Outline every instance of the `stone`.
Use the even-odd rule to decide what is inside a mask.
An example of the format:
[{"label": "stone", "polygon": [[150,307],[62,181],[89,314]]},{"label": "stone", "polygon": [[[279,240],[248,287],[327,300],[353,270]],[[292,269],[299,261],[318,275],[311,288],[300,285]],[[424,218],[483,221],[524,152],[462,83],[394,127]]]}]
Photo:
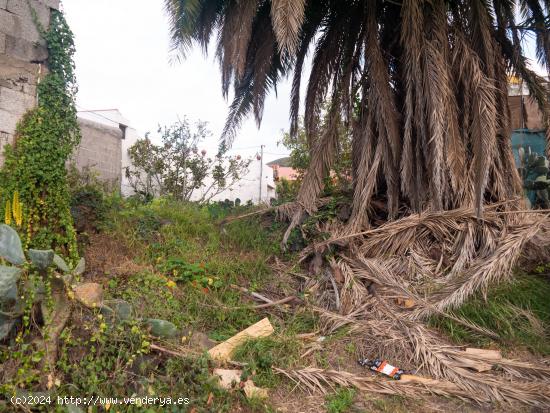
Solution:
[{"label": "stone", "polygon": [[0,110],[2,110],[13,114],[22,115],[35,106],[35,98],[20,91],[4,87],[0,87]]},{"label": "stone", "polygon": [[235,370],[215,368],[212,375],[219,377],[219,383],[218,381],[219,386],[223,389],[229,390],[236,387],[238,388],[241,381],[242,370]]},{"label": "stone", "polygon": [[10,142],[0,142],[1,143],[12,143],[11,140],[20,116],[19,115],[10,113],[6,111],[0,110],[0,132],[6,133],[10,135]]},{"label": "stone", "polygon": [[33,14],[30,7],[34,10],[37,21],[43,28],[48,29],[51,11],[51,8],[39,1],[15,0],[8,0],[6,8],[7,11],[21,18],[19,27],[21,36],[22,37],[27,40],[34,41],[39,41],[41,37],[35,22],[33,18]]},{"label": "stone", "polygon": [[45,62],[48,56],[47,48],[43,43],[39,43],[35,41],[31,41],[13,36],[7,35],[5,42],[5,54],[24,61],[35,62]]},{"label": "stone", "polygon": [[243,390],[247,398],[257,398],[264,399],[268,397],[267,389],[256,387],[252,380],[241,381],[242,370],[234,370],[215,368],[212,374],[219,379],[218,383],[221,388],[226,390],[239,389]]},{"label": "stone", "polygon": [[217,343],[210,339],[208,337],[205,333],[198,331],[193,331],[189,329],[183,329],[182,343],[200,351],[207,351],[214,347]]},{"label": "stone", "polygon": [[40,0],[38,1],[51,9],[54,9],[59,10],[60,2],[59,0]]},{"label": "stone", "polygon": [[88,307],[98,307],[102,304],[103,298],[103,288],[100,284],[96,283],[84,283],[76,286],[74,289],[75,298],[84,305]]},{"label": "stone", "polygon": [[3,9],[0,9],[0,32],[6,34],[15,35],[17,30],[21,25],[21,21],[19,17]]},{"label": "stone", "polygon": [[274,329],[267,317],[258,322],[225,341],[219,344],[208,351],[209,355],[214,359],[220,361],[226,361],[230,359],[235,349],[250,338],[260,338],[270,336],[274,331]]}]

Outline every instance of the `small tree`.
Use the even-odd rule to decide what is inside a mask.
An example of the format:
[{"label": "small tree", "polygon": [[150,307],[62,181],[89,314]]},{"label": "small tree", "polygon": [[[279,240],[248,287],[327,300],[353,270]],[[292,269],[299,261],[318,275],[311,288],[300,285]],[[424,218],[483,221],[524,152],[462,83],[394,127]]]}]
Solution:
[{"label": "small tree", "polygon": [[[147,135],[145,139],[139,140],[129,149],[129,156],[133,166],[126,169],[126,175],[134,191],[147,197],[157,195],[170,195],[178,199],[188,201],[193,199],[202,202],[207,202],[215,196],[225,190],[234,186],[248,171],[250,160],[244,160],[239,156],[230,157],[227,153],[227,148],[222,144],[214,157],[208,157],[205,150],[199,151],[198,144],[211,135],[207,128],[205,122],[197,122],[193,127],[185,117],[184,119],[172,125],[159,128],[159,132],[162,144],[156,146]],[[201,196],[193,196],[200,189]]]},{"label": "small tree", "polygon": [[[350,188],[351,182],[352,169],[351,150],[351,136],[350,132],[343,124],[338,129],[339,138],[336,150],[337,154],[336,159],[332,167],[324,178],[324,192],[344,191]],[[296,133],[294,135],[289,132],[283,132],[282,139],[278,142],[291,151],[289,156],[290,160],[290,166],[296,170],[297,174],[297,182],[301,183],[307,170],[308,170],[311,160],[311,149],[302,120],[300,119]],[[287,182],[277,190],[280,195],[292,193],[296,195],[300,185],[290,184]],[[328,120],[325,114],[318,127],[322,131],[326,129]]]}]

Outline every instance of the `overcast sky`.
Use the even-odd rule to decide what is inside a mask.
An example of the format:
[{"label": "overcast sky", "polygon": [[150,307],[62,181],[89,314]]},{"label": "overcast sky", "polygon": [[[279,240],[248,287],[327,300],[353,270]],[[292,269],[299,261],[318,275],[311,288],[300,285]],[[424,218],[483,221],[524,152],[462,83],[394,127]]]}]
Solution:
[{"label": "overcast sky", "polygon": [[[221,91],[221,78],[218,65],[212,52],[207,57],[197,48],[181,63],[170,63],[168,24],[164,11],[162,0],[62,0],[63,8],[75,37],[77,78],[79,86],[77,101],[79,110],[89,110],[118,108],[129,121],[140,133],[151,132],[156,133],[157,125],[169,124],[184,116],[190,119],[207,121],[213,135],[204,146],[211,150],[215,150],[227,114],[229,102],[223,99]],[[278,87],[278,98],[272,93],[266,101],[262,125],[259,131],[252,117],[244,123],[233,146],[236,152],[247,156],[256,154],[261,144],[265,145],[266,161],[276,159],[287,152],[284,147],[276,145],[281,136],[281,129],[287,129],[289,124],[289,101],[290,85],[288,81]],[[252,147],[245,150],[238,149]]]},{"label": "overcast sky", "polygon": [[[205,57],[197,47],[182,63],[171,63],[167,19],[164,12],[163,0],[62,0],[63,7],[70,25],[75,35],[77,76],[80,89],[77,100],[79,110],[117,108],[141,134],[149,131],[155,133],[158,124],[167,125],[184,116],[190,119],[207,121],[213,135],[204,146],[210,150],[215,150],[227,114],[229,102],[224,100],[221,93],[220,72],[213,53]],[[254,155],[262,144],[266,145],[265,153],[268,161],[279,157],[288,152],[281,146],[277,146],[282,129],[288,129],[290,80],[279,84],[277,97],[272,92],[266,101],[262,124],[259,131],[252,118],[245,121],[233,146],[234,151],[246,156]],[[528,56],[534,56],[533,47],[528,47]],[[539,65],[535,65],[536,71],[543,72]]]}]

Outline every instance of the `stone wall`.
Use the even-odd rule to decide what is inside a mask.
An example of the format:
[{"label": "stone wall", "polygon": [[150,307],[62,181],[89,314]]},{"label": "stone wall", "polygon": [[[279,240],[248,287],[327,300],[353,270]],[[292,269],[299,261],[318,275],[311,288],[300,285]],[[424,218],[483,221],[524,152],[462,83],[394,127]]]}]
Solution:
[{"label": "stone wall", "polygon": [[0,166],[2,162],[2,147],[7,143],[12,143],[16,124],[24,114],[36,104],[36,87],[38,78],[45,70],[44,64],[47,57],[47,48],[37,29],[29,4],[34,9],[38,21],[44,28],[48,28],[51,9],[59,9],[59,0],[0,0]]},{"label": "stone wall", "polygon": [[115,188],[120,188],[120,184],[122,176],[122,141],[123,133],[121,129],[105,125],[85,119],[79,118],[79,123],[82,136],[81,142],[76,150],[72,160],[76,165],[77,169],[81,170],[88,168],[96,172],[99,179],[110,184]]}]

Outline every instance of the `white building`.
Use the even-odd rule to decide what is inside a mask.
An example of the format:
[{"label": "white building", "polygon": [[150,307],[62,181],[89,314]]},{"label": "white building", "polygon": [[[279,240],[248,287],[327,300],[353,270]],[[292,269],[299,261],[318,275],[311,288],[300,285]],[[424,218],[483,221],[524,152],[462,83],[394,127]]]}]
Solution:
[{"label": "white building", "polygon": [[[231,201],[239,199],[243,205],[249,201],[255,204],[261,204],[259,203],[269,204],[271,199],[276,197],[274,180],[273,175],[273,170],[263,161],[254,157],[248,168],[248,173],[232,186],[225,189],[210,200],[215,201],[223,201],[227,199]],[[192,196],[192,200],[200,200],[212,179],[206,179],[205,185],[201,188],[195,191]]]}]

